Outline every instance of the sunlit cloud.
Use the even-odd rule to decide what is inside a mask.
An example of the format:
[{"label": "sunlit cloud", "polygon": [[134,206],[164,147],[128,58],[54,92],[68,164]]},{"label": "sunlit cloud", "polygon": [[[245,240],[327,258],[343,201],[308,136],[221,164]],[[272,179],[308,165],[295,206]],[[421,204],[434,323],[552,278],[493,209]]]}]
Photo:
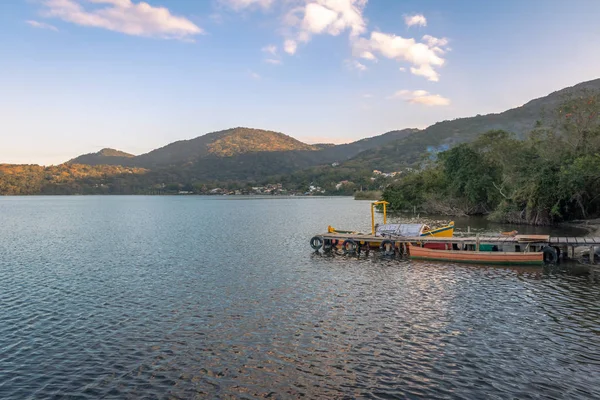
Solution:
[{"label": "sunlit cloud", "polygon": [[260,50],[264,52],[272,55],[275,56],[277,55],[277,46],[271,44],[266,46],[265,46]]},{"label": "sunlit cloud", "polygon": [[[320,35],[336,36],[347,33],[353,56],[358,61],[345,63],[351,68],[362,72],[368,69],[362,60],[377,62],[379,58],[389,58],[403,64],[398,68],[402,72],[410,71],[413,75],[425,77],[429,81],[437,82],[440,78],[439,69],[445,65],[446,52],[450,51],[447,38],[439,38],[425,34],[421,39],[401,36],[379,31],[368,32],[368,22],[363,14],[368,0],[284,0],[280,1],[262,0],[220,0],[220,4],[225,4],[235,10],[258,9],[270,13],[279,13],[281,25],[278,31],[283,37],[281,52],[290,55],[296,54],[298,49]],[[422,14],[406,15],[403,21],[409,26],[427,26],[427,20]],[[269,45],[262,50],[274,54],[277,48],[275,45]],[[275,60],[280,57],[268,57]]]},{"label": "sunlit cloud", "polygon": [[417,42],[412,38],[404,38],[400,36],[375,31],[371,33],[370,38],[360,38],[353,42],[353,53],[359,57],[364,56],[365,52],[372,54],[378,54],[386,58],[394,59],[400,62],[407,62],[413,65],[411,72],[416,75],[424,76],[431,81],[439,81],[439,73],[433,68],[443,66],[445,61],[441,56],[442,54],[436,50],[439,46],[432,47],[428,44],[434,40],[439,41],[438,45],[444,41],[447,43],[447,39],[439,39],[429,36],[426,43]]},{"label": "sunlit cloud", "polygon": [[414,14],[416,15],[405,16],[404,19],[405,22],[408,27],[415,26],[427,26],[427,21],[425,17],[421,14]]},{"label": "sunlit cloud", "polygon": [[264,9],[268,9],[274,2],[274,0],[219,0],[219,3],[232,9],[236,11],[240,11],[248,8],[252,8],[256,7]]},{"label": "sunlit cloud", "polygon": [[56,18],[82,26],[101,28],[130,35],[168,39],[191,40],[193,36],[202,34],[203,30],[187,18],[173,15],[167,8],[158,6],[154,7],[143,1],[136,3],[130,0],[91,0],[87,2],[104,6],[99,8],[84,7],[81,2],[73,0],[43,0],[44,8],[42,15],[49,18]]},{"label": "sunlit cloud", "polygon": [[352,70],[356,70],[360,72],[366,71],[368,68],[363,64],[356,60],[346,60],[345,63],[348,68]]},{"label": "sunlit cloud", "polygon": [[31,26],[37,28],[41,29],[45,29],[54,31],[58,31],[58,28],[50,24],[45,23],[33,20],[27,20],[26,23]]},{"label": "sunlit cloud", "polygon": [[297,49],[297,42],[293,40],[289,39],[284,42],[284,51],[289,54],[291,55],[295,54],[295,53]]},{"label": "sunlit cloud", "polygon": [[450,100],[438,94],[431,94],[424,90],[417,90],[413,91],[405,90],[400,90],[391,95],[386,98],[391,99],[402,99],[412,104],[419,104],[429,106],[446,106],[450,104]]},{"label": "sunlit cloud", "polygon": [[288,39],[297,42],[305,43],[309,42],[314,35],[323,35],[323,34],[335,36],[339,35],[343,32],[348,31],[351,38],[356,37],[366,31],[366,22],[363,17],[363,11],[367,1],[365,0],[307,0],[304,5],[293,8],[287,12],[283,19],[286,28],[288,32]]}]

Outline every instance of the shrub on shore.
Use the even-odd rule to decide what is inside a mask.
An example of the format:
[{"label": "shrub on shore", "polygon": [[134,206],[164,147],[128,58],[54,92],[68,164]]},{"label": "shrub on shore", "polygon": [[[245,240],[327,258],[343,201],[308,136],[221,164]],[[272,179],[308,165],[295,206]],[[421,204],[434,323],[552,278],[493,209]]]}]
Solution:
[{"label": "shrub on shore", "polygon": [[354,199],[357,200],[377,200],[381,199],[382,193],[382,191],[358,191],[354,193]]}]

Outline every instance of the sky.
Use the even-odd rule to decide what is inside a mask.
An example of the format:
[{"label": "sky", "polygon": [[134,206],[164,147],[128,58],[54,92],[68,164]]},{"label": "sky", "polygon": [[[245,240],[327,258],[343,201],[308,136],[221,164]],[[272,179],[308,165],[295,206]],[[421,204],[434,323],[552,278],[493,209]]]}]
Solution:
[{"label": "sky", "polygon": [[95,152],[107,146],[139,155],[177,140],[189,139],[211,132],[239,126],[279,131],[308,143],[344,143],[402,128],[422,128],[443,120],[504,111],[560,89],[600,77],[600,0],[505,0],[501,1],[459,0],[147,0],[8,0],[0,2],[0,163],[58,164],[81,154]]}]

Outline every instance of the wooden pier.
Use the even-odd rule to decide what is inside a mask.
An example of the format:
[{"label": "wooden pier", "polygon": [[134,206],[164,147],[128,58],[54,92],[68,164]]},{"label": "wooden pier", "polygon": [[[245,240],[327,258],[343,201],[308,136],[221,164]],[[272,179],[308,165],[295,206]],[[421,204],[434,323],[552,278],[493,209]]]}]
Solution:
[{"label": "wooden pier", "polygon": [[481,235],[471,236],[438,237],[432,236],[403,237],[399,236],[376,236],[371,234],[349,233],[327,233],[316,235],[323,240],[337,241],[340,245],[347,240],[351,240],[360,245],[369,244],[378,244],[385,240],[390,240],[399,248],[405,248],[410,244],[417,244],[436,243],[448,245],[448,250],[455,249],[466,249],[479,251],[481,245],[495,245],[504,247],[514,245],[516,251],[538,251],[548,246],[555,248],[562,259],[575,259],[575,247],[586,247],[584,254],[590,254],[590,263],[594,263],[595,248],[600,246],[600,237],[552,237],[548,235],[526,235],[504,236],[485,236]]},{"label": "wooden pier", "polygon": [[467,236],[440,237],[428,236],[406,237],[392,236],[394,237],[385,237],[366,234],[325,233],[318,235],[324,239],[339,240],[350,239],[367,243],[376,242],[380,242],[385,239],[390,239],[396,242],[400,242],[413,243],[417,242],[426,243],[456,243],[473,244],[477,242],[488,244],[524,243],[569,246],[582,246],[595,245],[600,246],[600,237],[552,237],[545,235],[527,235],[505,236]]}]

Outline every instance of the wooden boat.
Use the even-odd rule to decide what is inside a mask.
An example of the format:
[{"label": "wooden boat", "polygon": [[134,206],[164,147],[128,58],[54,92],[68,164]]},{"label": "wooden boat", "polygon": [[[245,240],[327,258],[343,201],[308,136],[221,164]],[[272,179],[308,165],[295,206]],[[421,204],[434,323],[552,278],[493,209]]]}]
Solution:
[{"label": "wooden boat", "polygon": [[518,265],[540,265],[544,264],[544,254],[542,251],[530,252],[515,252],[493,251],[477,251],[455,250],[445,250],[433,249],[411,244],[409,248],[410,259],[432,260],[452,262],[487,264]]},{"label": "wooden boat", "polygon": [[[381,241],[392,238],[424,236],[445,237],[453,237],[454,229],[454,222],[452,221],[447,225],[435,228],[432,228],[425,224],[387,224],[387,205],[390,203],[383,201],[378,201],[371,204],[371,223],[372,229],[371,234],[382,238]],[[379,205],[382,205],[383,213],[383,225],[375,225],[374,208]],[[332,233],[360,235],[365,234],[357,231],[339,230],[329,226],[328,233]],[[379,247],[382,242],[369,242],[370,247]]]}]

